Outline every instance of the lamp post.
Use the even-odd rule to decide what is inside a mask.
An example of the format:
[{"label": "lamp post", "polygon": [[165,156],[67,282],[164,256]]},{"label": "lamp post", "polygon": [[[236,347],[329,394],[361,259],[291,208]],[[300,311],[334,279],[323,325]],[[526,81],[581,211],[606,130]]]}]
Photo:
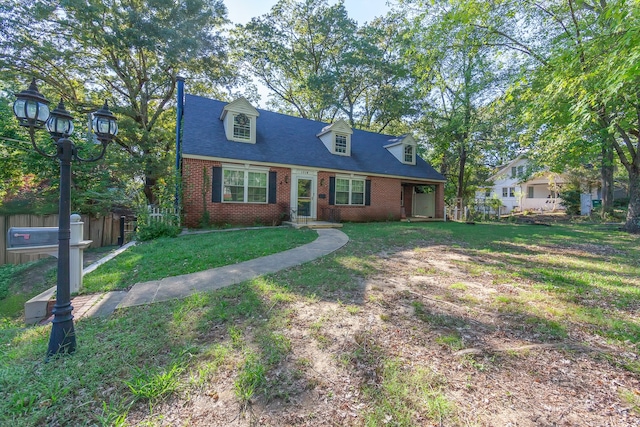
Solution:
[{"label": "lamp post", "polygon": [[[53,111],[48,110],[49,101],[39,92],[34,77],[28,89],[16,94],[16,100],[13,106],[13,110],[21,126],[28,127],[32,146],[38,153],[46,157],[59,159],[60,167],[59,225],[58,234],[58,258],[56,300],[53,311],[54,316],[47,354],[47,358],[62,353],[73,353],[76,348],[76,342],[70,296],[70,274],[69,257],[71,164],[72,160],[91,162],[99,160],[104,156],[107,146],[118,132],[117,119],[109,110],[106,101],[102,108],[93,113],[92,126],[98,140],[101,144],[101,152],[97,156],[85,159],[80,157],[74,144],[69,138],[73,131],[73,116],[66,110],[62,100]],[[56,152],[51,154],[40,148],[35,141],[35,129],[47,128],[54,141]]]}]

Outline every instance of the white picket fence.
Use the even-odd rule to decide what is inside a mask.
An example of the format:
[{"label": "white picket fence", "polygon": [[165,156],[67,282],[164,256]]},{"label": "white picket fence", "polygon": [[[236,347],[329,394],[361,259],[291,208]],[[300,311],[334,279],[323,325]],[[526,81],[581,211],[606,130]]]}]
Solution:
[{"label": "white picket fence", "polygon": [[171,225],[180,226],[181,224],[181,213],[179,208],[164,208],[149,206],[148,209],[149,214],[148,218],[149,222],[160,222]]}]

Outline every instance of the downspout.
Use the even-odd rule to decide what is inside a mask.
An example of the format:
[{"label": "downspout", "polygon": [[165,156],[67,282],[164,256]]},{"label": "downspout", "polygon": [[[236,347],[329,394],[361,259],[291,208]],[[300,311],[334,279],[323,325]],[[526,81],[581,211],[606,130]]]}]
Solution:
[{"label": "downspout", "polygon": [[184,104],[184,78],[180,76],[176,76],[177,90],[177,103],[176,126],[176,161],[175,165],[176,173],[175,206],[177,212],[180,206],[180,191],[181,165],[181,151],[182,129],[182,124]]}]

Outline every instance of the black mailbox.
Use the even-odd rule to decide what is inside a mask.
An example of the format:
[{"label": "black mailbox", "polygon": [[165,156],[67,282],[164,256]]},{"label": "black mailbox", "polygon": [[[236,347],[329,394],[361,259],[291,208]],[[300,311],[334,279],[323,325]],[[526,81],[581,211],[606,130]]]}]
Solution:
[{"label": "black mailbox", "polygon": [[25,228],[11,227],[7,234],[7,247],[12,248],[31,247],[57,245],[58,243],[58,227],[33,227]]}]

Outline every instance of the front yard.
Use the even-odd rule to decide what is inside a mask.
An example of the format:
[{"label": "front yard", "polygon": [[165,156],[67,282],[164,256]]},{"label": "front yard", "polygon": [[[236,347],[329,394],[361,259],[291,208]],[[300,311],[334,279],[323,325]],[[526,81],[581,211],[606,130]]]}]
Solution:
[{"label": "front yard", "polygon": [[78,353],[44,364],[49,327],[19,328],[7,323],[0,332],[0,425],[187,425],[200,426],[289,425],[446,426],[640,425],[640,238],[604,226],[429,223],[345,224],[350,243],[334,254],[299,267],[219,291],[168,303],[118,311],[108,319],[83,319],[77,323]]}]

